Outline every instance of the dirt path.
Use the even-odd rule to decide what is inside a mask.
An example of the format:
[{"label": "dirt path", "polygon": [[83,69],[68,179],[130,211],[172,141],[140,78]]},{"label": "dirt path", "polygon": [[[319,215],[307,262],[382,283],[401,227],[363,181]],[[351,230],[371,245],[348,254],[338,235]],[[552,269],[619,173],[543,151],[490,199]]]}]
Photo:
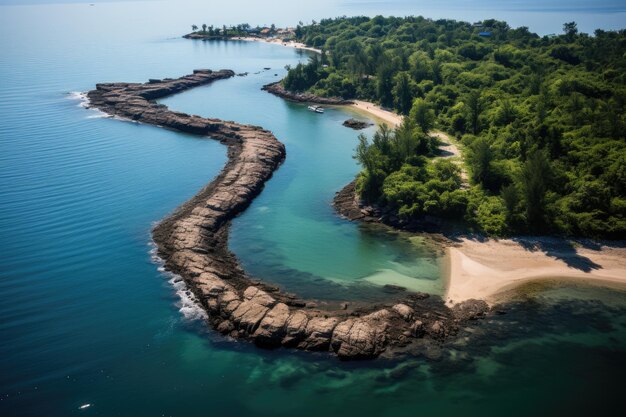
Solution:
[{"label": "dirt path", "polygon": [[461,175],[462,181],[461,188],[465,189],[469,188],[469,176],[466,168],[463,162],[463,157],[461,151],[458,146],[446,133],[440,131],[431,132],[431,135],[437,137],[441,142],[440,149],[442,154],[435,158],[449,158],[461,168]]}]

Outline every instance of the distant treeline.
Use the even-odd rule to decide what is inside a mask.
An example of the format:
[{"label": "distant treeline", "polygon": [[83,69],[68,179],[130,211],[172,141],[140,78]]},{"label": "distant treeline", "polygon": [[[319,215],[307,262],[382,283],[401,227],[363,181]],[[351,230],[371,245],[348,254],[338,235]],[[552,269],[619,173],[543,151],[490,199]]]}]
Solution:
[{"label": "distant treeline", "polygon": [[[539,37],[524,27],[512,29],[504,21],[488,20],[475,24],[446,20],[432,20],[419,17],[397,18],[379,16],[329,19],[295,29],[300,41],[323,50],[323,54],[291,69],[283,83],[288,90],[308,90],[320,95],[371,100],[407,116],[404,125],[395,131],[380,130],[371,142],[362,136],[356,156],[364,168],[358,178],[358,190],[365,199],[394,209],[406,221],[427,215],[464,220],[471,229],[497,235],[516,233],[550,233],[612,238],[626,238],[626,31],[596,31],[593,36],[578,32],[575,22],[565,23],[563,35]],[[447,161],[432,162],[437,146],[428,134],[434,127],[460,138],[470,179],[469,187],[462,185],[459,167]]]},{"label": "distant treeline", "polygon": [[230,26],[222,25],[222,27],[204,24],[203,23],[200,27],[195,24],[191,25],[192,33],[212,37],[212,36],[219,37],[240,36],[255,35],[274,35],[279,33],[284,34],[286,30],[279,29],[278,30],[274,24],[268,27],[262,27],[258,26],[254,27],[247,23],[243,23],[238,25]]}]

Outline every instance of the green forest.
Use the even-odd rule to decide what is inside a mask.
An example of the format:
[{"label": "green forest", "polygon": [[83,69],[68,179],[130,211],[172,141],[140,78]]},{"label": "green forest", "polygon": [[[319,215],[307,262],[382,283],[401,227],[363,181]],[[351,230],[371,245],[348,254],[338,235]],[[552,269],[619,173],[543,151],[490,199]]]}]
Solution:
[{"label": "green forest", "polygon": [[[296,28],[296,39],[323,50],[308,62],[289,69],[283,85],[291,91],[309,91],[319,95],[370,100],[406,116],[402,125],[394,130],[382,127],[371,139],[361,135],[354,155],[363,168],[357,179],[357,190],[363,199],[395,211],[405,221],[428,216],[462,221],[469,230],[497,236],[526,233],[617,239],[626,238],[626,31],[597,31],[592,35],[579,33],[575,22],[563,24],[563,34],[540,37],[524,27],[512,29],[504,22],[493,20],[474,23],[411,17],[401,18],[377,16],[329,19]],[[437,156],[439,144],[432,131],[444,131],[456,139],[463,152],[463,167]],[[467,170],[469,183],[462,181],[461,169]]]}]

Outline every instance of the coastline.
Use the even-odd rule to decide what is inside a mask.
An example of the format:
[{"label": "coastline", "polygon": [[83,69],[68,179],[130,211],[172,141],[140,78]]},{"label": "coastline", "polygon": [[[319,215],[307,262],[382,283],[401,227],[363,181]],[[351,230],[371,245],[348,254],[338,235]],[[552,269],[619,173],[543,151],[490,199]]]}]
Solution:
[{"label": "coastline", "polygon": [[386,213],[361,204],[356,196],[353,181],[336,194],[333,204],[338,213],[349,220],[385,224],[390,227],[410,231],[420,230],[429,233],[435,233],[446,252],[444,269],[442,274],[446,285],[445,298],[447,305],[453,306],[473,299],[484,300],[489,306],[505,303],[517,297],[526,283],[563,283],[568,282],[603,286],[626,292],[626,245],[622,242],[596,242],[589,240],[572,240],[556,237],[518,237],[510,239],[475,238],[464,237],[457,231],[445,229],[445,224],[426,222],[399,223]]},{"label": "coastline", "polygon": [[561,238],[537,237],[524,237],[520,238],[496,240],[492,239],[481,241],[462,238],[457,246],[448,248],[449,264],[448,286],[445,296],[447,303],[452,304],[471,298],[483,299],[490,305],[505,301],[518,295],[518,289],[525,284],[536,282],[569,282],[603,286],[626,291],[626,247],[622,245],[598,244],[585,241],[571,241]]},{"label": "coastline", "polygon": [[195,40],[234,40],[238,41],[261,42],[308,51],[321,54],[321,50],[317,48],[311,47],[301,42],[289,41],[286,42],[278,38],[277,38],[246,36],[212,36],[195,33],[189,33],[191,34],[184,35],[183,38]]},{"label": "coastline", "polygon": [[[383,123],[389,125],[392,129],[402,124],[403,116],[385,109],[374,103],[361,100],[347,100],[336,98],[327,98],[314,96],[310,94],[305,94],[304,97],[297,97],[302,95],[293,93],[271,90],[271,86],[279,83],[273,83],[262,87],[271,93],[286,99],[299,102],[307,102],[319,104],[330,105],[346,106],[357,113],[365,115],[371,118],[379,125]],[[291,48],[305,50],[320,54],[323,52],[320,49],[308,46],[304,43],[292,41],[286,42],[276,38],[244,37],[229,37],[224,39],[229,40],[255,42],[261,42]],[[183,36],[188,39],[195,39],[200,40],[207,38],[202,35],[189,35]]]},{"label": "coastline", "polygon": [[455,337],[472,320],[486,316],[490,310],[485,302],[474,300],[448,308],[440,297],[417,293],[404,295],[402,299],[379,304],[363,303],[328,303],[318,308],[316,301],[302,299],[248,276],[228,248],[228,233],[231,220],[248,207],[285,158],[285,147],[268,131],[260,127],[195,116],[173,111],[154,100],[235,75],[232,70],[195,70],[193,74],[176,79],[152,79],[145,83],[100,83],[88,95],[90,107],[124,119],[198,135],[219,141],[228,147],[228,161],[218,176],[193,197],[156,225],[152,233],[158,255],[163,261],[165,270],[180,276],[207,313],[209,324],[219,332],[236,339],[249,340],[262,347],[289,347],[303,350],[331,352],[343,359],[364,359],[377,357],[384,353],[388,358],[399,352],[428,355],[427,350]]},{"label": "coastline", "polygon": [[336,97],[321,97],[307,92],[301,93],[295,93],[287,90],[281,85],[281,81],[277,81],[263,86],[262,89],[281,98],[292,101],[302,103],[310,103],[334,106],[337,106],[349,111],[368,117],[378,124],[388,124],[392,129],[402,124],[403,116],[382,108],[378,105],[370,102],[359,100],[348,100]]},{"label": "coastline", "polygon": [[403,122],[403,116],[382,108],[378,105],[370,102],[359,100],[353,100],[352,104],[349,105],[349,109],[368,116],[374,120],[378,124],[384,123],[388,125],[392,128],[398,127]]},{"label": "coastline", "polygon": [[231,37],[230,40],[234,40],[256,42],[260,42],[272,44],[292,48],[309,51],[320,54],[323,52],[319,49],[305,45],[304,43],[292,41],[285,42],[277,38],[269,38],[247,37]]}]

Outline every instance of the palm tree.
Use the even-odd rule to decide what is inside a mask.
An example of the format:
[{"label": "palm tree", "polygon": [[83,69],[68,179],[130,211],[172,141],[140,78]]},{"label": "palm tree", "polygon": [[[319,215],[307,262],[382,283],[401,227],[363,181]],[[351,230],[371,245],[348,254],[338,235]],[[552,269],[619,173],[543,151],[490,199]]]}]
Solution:
[{"label": "palm tree", "polygon": [[204,33],[206,34],[207,25],[206,24],[202,24],[203,32]]},{"label": "palm tree", "polygon": [[196,32],[198,30],[198,26],[194,24],[190,27],[192,27],[192,32]]}]

